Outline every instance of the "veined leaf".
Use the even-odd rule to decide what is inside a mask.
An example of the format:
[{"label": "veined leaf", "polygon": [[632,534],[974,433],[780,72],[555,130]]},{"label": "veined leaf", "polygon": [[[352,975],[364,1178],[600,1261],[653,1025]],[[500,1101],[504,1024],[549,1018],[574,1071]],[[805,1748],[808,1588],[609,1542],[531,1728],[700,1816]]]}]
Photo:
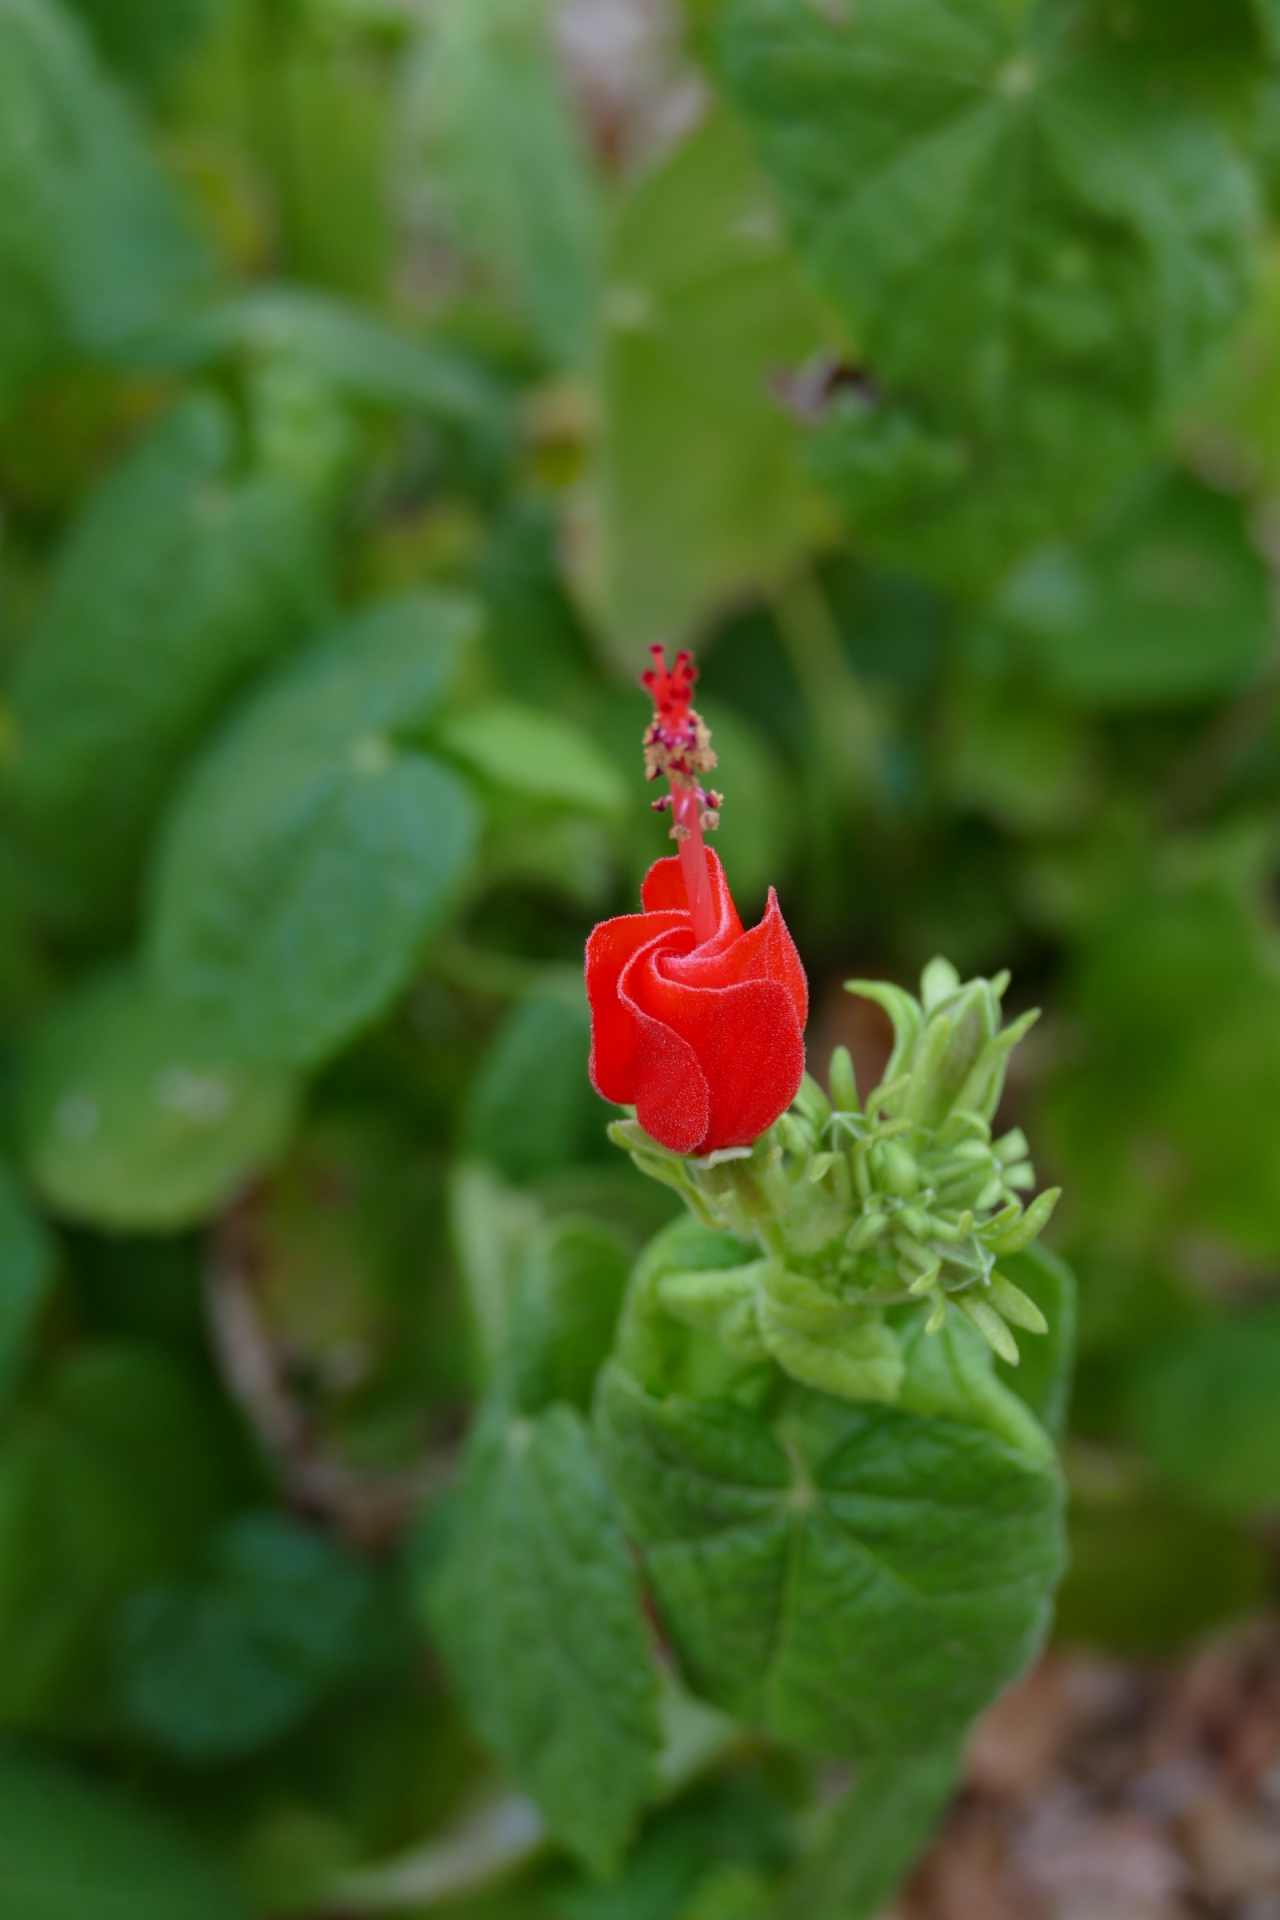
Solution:
[{"label": "veined leaf", "polygon": [[380,1014],[411,977],[427,941],[455,901],[468,872],[478,835],[478,810],[467,788],[448,770],[410,745],[443,696],[477,619],[470,601],[425,593],[385,603],[341,626],[250,703],[195,767],[181,792],[161,848],[155,882],[151,947],[160,978],[174,995],[211,1022],[234,1049],[261,1060],[306,1065],[324,1057]]},{"label": "veined leaf", "polygon": [[110,902],[134,876],[152,819],[181,761],[221,703],[263,660],[280,651],[319,615],[322,594],[312,530],[299,499],[275,480],[237,474],[237,433],[227,408],[207,397],[189,401],[167,419],[92,495],[57,562],[48,606],[21,659],[14,692],[18,747],[13,769],[17,802],[43,857],[73,890],[67,908]]},{"label": "veined leaf", "polygon": [[476,1726],[542,1808],[554,1835],[600,1872],[614,1866],[651,1788],[657,1742],[656,1683],[642,1622],[638,1584],[619,1521],[579,1415],[560,1404],[532,1419],[512,1418],[493,1405],[473,1436],[453,1531],[427,1597],[428,1614]]},{"label": "veined leaf", "polygon": [[98,979],[62,1002],[34,1037],[21,1090],[21,1120],[26,1162],[33,1183],[57,1212],[113,1230],[167,1231],[201,1221],[218,1209],[282,1149],[293,1121],[297,1089],[290,1075],[278,1069],[248,1066],[225,1050],[202,1019],[156,992],[144,976],[120,971]]},{"label": "veined leaf", "polygon": [[690,1683],[715,1704],[785,1740],[857,1757],[929,1750],[958,1732],[1033,1657],[1047,1628],[1052,1592],[1062,1564],[1061,1490],[1055,1469],[1032,1461],[980,1427],[918,1417],[886,1407],[802,1398],[774,1429],[729,1401],[658,1400],[615,1363],[603,1375],[596,1412],[606,1467],[644,1557],[666,1626]]},{"label": "veined leaf", "polygon": [[883,395],[842,401],[825,433],[820,460],[855,518],[885,551],[971,582],[983,579],[1020,548],[1091,507],[1138,461],[1161,409],[1185,389],[1243,305],[1254,219],[1251,182],[1220,128],[1176,92],[1137,85],[1120,36],[1081,10],[980,0],[943,8],[927,0],[870,0],[855,7],[814,7],[805,0],[733,0],[721,38],[721,65],[731,91],[751,120],[807,258],[848,317]]}]

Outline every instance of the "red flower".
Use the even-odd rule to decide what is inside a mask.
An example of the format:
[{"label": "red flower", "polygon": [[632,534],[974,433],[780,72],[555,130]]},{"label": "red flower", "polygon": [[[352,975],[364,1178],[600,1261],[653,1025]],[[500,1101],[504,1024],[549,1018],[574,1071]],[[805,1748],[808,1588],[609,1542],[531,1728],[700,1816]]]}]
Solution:
[{"label": "red flower", "polygon": [[587,944],[586,977],[592,1020],[591,1081],[606,1100],[636,1107],[638,1120],[652,1137],[677,1153],[704,1154],[720,1148],[749,1145],[787,1109],[799,1088],[805,1065],[803,1034],[808,1000],[806,976],[772,890],[760,925],[744,932],[717,855],[707,850],[716,910],[716,931],[701,945],[695,940],[680,857],[658,860],[642,885],[643,913],[615,918],[596,927]]}]

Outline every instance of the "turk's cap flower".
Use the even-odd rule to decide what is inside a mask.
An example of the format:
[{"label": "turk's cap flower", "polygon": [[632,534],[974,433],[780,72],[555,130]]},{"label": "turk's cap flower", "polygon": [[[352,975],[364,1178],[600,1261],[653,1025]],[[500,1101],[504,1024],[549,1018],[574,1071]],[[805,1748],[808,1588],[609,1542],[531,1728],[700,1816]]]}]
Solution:
[{"label": "turk's cap flower", "polygon": [[696,937],[680,858],[656,861],[642,885],[642,913],[614,918],[596,927],[587,945],[586,975],[592,1022],[591,1079],[604,1099],[634,1108],[647,1134],[674,1153],[699,1155],[750,1144],[786,1111],[800,1087],[805,1063],[803,1032],[809,1003],[806,976],[772,890],[760,924],[744,931],[718,857],[708,849],[705,855],[712,892],[715,932],[701,942]]}]

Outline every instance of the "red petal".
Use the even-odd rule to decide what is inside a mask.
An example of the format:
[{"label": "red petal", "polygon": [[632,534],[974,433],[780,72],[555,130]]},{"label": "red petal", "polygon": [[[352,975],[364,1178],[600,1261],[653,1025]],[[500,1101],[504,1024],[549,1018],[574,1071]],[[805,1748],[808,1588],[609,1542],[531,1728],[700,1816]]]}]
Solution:
[{"label": "red petal", "polygon": [[708,1082],[691,1044],[671,1027],[635,1006],[638,1041],[635,1059],[635,1105],[639,1122],[651,1136],[673,1152],[686,1154],[699,1152],[709,1128],[711,1097]]},{"label": "red petal", "polygon": [[624,968],[636,953],[652,942],[682,936],[687,944],[693,941],[687,913],[648,913],[616,917],[598,925],[589,938],[586,950],[586,986],[591,1013],[592,1045],[589,1071],[593,1086],[606,1099],[623,1106],[634,1103],[634,1066],[638,1037],[634,1013],[619,997],[619,981]]},{"label": "red petal", "polygon": [[672,954],[662,969],[667,976],[693,984],[716,985],[745,980],[771,980],[784,987],[801,1028],[806,1024],[808,1011],[807,979],[797,951],[782,916],[774,890],[770,889],[766,911],[759,924],[743,933],[722,951],[713,954],[706,946],[682,955]]},{"label": "red petal", "polygon": [[[656,861],[642,882],[641,899],[646,912],[674,911],[688,915],[688,898],[679,857],[673,856]],[[719,857],[708,847],[707,852],[718,922],[716,935],[705,946],[715,949],[741,934],[742,928]]]},{"label": "red petal", "polygon": [[[681,959],[656,947],[639,951],[620,978],[620,995],[654,1023],[659,1023],[685,1044],[709,1093],[706,1130],[695,1144],[674,1150],[706,1153],[721,1147],[749,1144],[786,1109],[798,1090],[805,1066],[803,1031],[790,991],[782,981],[760,978],[696,985],[670,976]],[[692,1073],[686,1063],[680,1110],[693,1115]],[[648,1043],[636,1057],[637,1102],[648,1060]],[[662,1076],[669,1096],[673,1076],[669,1067]],[[645,1104],[657,1106],[656,1087]],[[656,1129],[640,1115],[649,1132]]]}]

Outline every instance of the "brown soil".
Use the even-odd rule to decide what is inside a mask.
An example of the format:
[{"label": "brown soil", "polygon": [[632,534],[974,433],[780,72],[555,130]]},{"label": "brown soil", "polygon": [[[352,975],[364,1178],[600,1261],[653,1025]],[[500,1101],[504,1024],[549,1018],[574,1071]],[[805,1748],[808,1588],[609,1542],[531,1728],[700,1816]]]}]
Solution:
[{"label": "brown soil", "polygon": [[1280,1620],[1272,1619],[1219,1638],[1185,1664],[1158,1668],[1085,1655],[1053,1654],[983,1719],[971,1743],[964,1785],[945,1826],[888,1920],[1280,1920]]}]

